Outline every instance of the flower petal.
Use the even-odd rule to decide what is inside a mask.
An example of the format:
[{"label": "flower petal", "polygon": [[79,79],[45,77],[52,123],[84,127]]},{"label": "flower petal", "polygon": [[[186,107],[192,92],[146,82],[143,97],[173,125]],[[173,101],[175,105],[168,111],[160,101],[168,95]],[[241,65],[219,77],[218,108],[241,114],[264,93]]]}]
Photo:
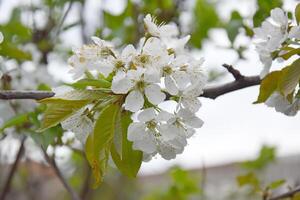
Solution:
[{"label": "flower petal", "polygon": [[133,82],[127,77],[125,72],[121,71],[119,71],[113,78],[112,84],[111,88],[114,93],[119,94],[124,94],[128,93],[128,92],[133,86]]},{"label": "flower petal", "polygon": [[145,94],[150,103],[151,103],[155,105],[156,105],[164,101],[166,97],[166,95],[162,92],[160,87],[159,86],[155,84],[152,84],[148,86],[145,89]]},{"label": "flower petal", "polygon": [[166,76],[164,80],[165,86],[168,93],[172,95],[177,95],[178,93],[179,92],[177,87],[174,81],[171,76]]},{"label": "flower petal", "polygon": [[128,128],[128,132],[127,139],[130,141],[134,141],[132,142],[143,139],[144,135],[146,134],[145,129],[146,129],[146,125],[144,123],[134,122],[130,124]]},{"label": "flower petal", "polygon": [[144,104],[144,99],[143,95],[140,91],[134,90],[132,90],[128,95],[125,100],[125,109],[130,111],[132,112],[136,112],[142,108]]},{"label": "flower petal", "polygon": [[156,115],[155,109],[153,108],[146,108],[148,109],[144,109],[138,116],[138,120],[142,122],[147,122],[151,120],[155,119]]}]

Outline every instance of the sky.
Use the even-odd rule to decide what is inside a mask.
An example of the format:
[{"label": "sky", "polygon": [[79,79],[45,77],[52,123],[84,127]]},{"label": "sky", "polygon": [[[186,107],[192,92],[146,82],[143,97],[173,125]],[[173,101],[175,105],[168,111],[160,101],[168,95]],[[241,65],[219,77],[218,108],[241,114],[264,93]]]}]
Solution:
[{"label": "sky", "polygon": [[[175,159],[170,161],[164,160],[158,157],[147,163],[143,163],[140,173],[142,175],[159,173],[176,164],[188,168],[195,168],[203,166],[210,166],[239,161],[254,158],[263,144],[276,145],[279,156],[285,156],[300,153],[300,117],[299,113],[296,117],[288,117],[264,105],[255,105],[252,103],[256,100],[258,93],[258,86],[233,92],[220,97],[215,100],[201,98],[202,103],[202,107],[197,114],[204,122],[204,126],[198,130],[196,134],[189,141],[189,143],[184,152]],[[210,34],[211,40],[205,42],[201,51],[194,52],[195,56],[205,58],[204,69],[208,70],[212,68],[223,70],[221,66],[223,63],[232,64],[245,75],[258,75],[261,69],[261,65],[253,46],[250,41],[242,37],[239,38],[239,43],[249,45],[251,49],[245,54],[249,60],[240,62],[236,62],[236,54],[232,51],[224,49],[229,42],[224,31],[220,30],[213,30]],[[226,18],[232,9],[237,9],[244,15],[255,11],[255,4],[250,0],[223,0],[219,5],[219,10],[221,15]],[[72,80],[67,73],[68,67],[62,67],[63,62],[57,59],[53,59],[51,63],[51,71],[58,79],[61,78],[68,81]],[[80,40],[73,35],[79,35],[79,30],[73,29],[67,33],[63,34],[62,38],[66,45],[77,46],[81,44]],[[117,14],[122,11],[124,5],[122,0],[110,0],[108,6],[103,7]],[[0,22],[3,21],[11,5],[17,5],[21,0],[12,0],[10,1],[3,1],[3,5],[0,8]],[[87,9],[90,10],[85,18],[91,20],[95,13],[102,6],[95,0],[89,0]],[[294,6],[296,1],[290,0],[285,0],[285,8],[290,9]],[[233,80],[229,73],[221,82],[215,83],[216,85]],[[67,20],[72,21],[77,14],[74,10]],[[5,2],[10,2],[10,5],[6,4]],[[275,64],[277,67],[281,64]]]}]

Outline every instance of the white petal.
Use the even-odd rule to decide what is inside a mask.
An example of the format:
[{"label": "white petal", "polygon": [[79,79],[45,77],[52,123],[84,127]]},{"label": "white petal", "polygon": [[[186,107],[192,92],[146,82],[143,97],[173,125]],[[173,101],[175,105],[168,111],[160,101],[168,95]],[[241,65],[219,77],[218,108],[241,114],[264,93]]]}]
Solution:
[{"label": "white petal", "polygon": [[119,71],[113,78],[112,84],[111,88],[114,93],[119,94],[124,94],[128,93],[128,92],[133,86],[133,82],[127,77],[125,72],[121,71]]},{"label": "white petal", "polygon": [[114,66],[111,61],[107,60],[102,61],[96,63],[98,64],[95,64],[93,68],[98,70],[104,77],[108,77],[111,72],[113,71],[114,67]]},{"label": "white petal", "polygon": [[166,97],[166,95],[162,92],[160,87],[159,86],[155,84],[152,84],[148,86],[145,89],[145,94],[150,103],[151,103],[155,105],[156,105],[164,101]]},{"label": "white petal", "polygon": [[159,27],[160,36],[163,37],[176,37],[179,33],[178,27],[174,24],[167,24]]},{"label": "white petal", "polygon": [[137,52],[134,46],[130,44],[131,45],[127,45],[123,50],[121,54],[121,59],[126,62],[130,62],[128,61],[135,55],[136,55]]},{"label": "white petal", "polygon": [[171,76],[166,76],[164,80],[165,86],[168,93],[172,95],[177,95],[178,93],[179,92],[174,80],[173,80]]},{"label": "white petal", "polygon": [[149,66],[151,67],[147,68],[144,74],[144,80],[148,83],[159,83],[161,78],[161,76],[162,74],[160,69],[154,66]]},{"label": "white petal", "polygon": [[156,145],[154,137],[151,133],[147,132],[146,131],[146,135],[145,133],[144,136],[142,140],[138,140],[133,143],[133,149],[140,150],[148,154],[151,154],[155,152],[156,150]]},{"label": "white petal", "polygon": [[4,37],[1,31],[0,34],[0,43],[2,43],[4,39]]},{"label": "white petal", "polygon": [[182,105],[186,108],[190,110],[190,111],[195,113],[196,112],[200,109],[201,105],[201,104],[200,100],[196,97],[187,98],[189,97],[183,97],[181,100]]},{"label": "white petal", "polygon": [[163,158],[167,160],[173,159],[175,158],[177,153],[176,154],[176,149],[170,145],[166,143],[160,143],[158,147],[158,151],[159,153],[162,157]]},{"label": "white petal", "polygon": [[288,21],[288,20],[287,16],[283,10],[279,8],[274,8],[276,9],[271,10],[271,18],[277,23],[281,25],[286,25]]},{"label": "white petal", "polygon": [[178,138],[179,132],[176,126],[169,124],[162,124],[159,128],[161,134],[164,141],[167,141],[175,139],[177,136]]},{"label": "white petal", "polygon": [[125,109],[130,111],[132,112],[136,112],[142,108],[144,104],[144,99],[143,95],[140,91],[134,90],[132,90],[128,95],[126,98],[125,103]]},{"label": "white petal", "polygon": [[134,122],[130,124],[128,128],[128,132],[127,139],[130,141],[135,141],[143,139],[144,135],[146,134],[145,129],[146,129],[146,125],[144,123]]},{"label": "white petal", "polygon": [[186,72],[180,71],[175,71],[177,72],[173,73],[172,77],[173,77],[176,83],[178,88],[180,89],[178,90],[182,90],[186,89],[186,88],[190,82],[189,76]]},{"label": "white petal", "polygon": [[174,114],[172,114],[163,110],[161,110],[158,115],[157,118],[158,121],[166,121],[170,120],[170,119],[175,117]]},{"label": "white petal", "polygon": [[146,108],[148,109],[144,109],[138,116],[138,120],[142,122],[146,122],[152,120],[156,117],[156,113],[154,108]]},{"label": "white petal", "polygon": [[195,116],[191,118],[189,118],[189,119],[185,121],[185,125],[186,124],[194,128],[201,128],[203,126],[204,122],[199,118]]},{"label": "white petal", "polygon": [[296,26],[292,27],[289,33],[289,36],[288,37],[292,39],[292,38],[299,39],[300,39],[300,26]]}]

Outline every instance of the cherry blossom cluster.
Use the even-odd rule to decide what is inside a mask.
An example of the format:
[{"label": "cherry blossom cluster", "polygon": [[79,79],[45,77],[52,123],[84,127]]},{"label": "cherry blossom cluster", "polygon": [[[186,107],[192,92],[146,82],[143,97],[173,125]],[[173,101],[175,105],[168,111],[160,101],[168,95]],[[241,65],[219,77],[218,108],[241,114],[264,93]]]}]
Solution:
[{"label": "cherry blossom cluster", "polygon": [[[203,59],[198,60],[192,57],[190,53],[185,47],[191,36],[178,37],[179,33],[176,24],[157,24],[155,19],[148,15],[144,18],[145,36],[141,39],[137,48],[130,44],[123,48],[120,52],[115,49],[114,45],[101,39],[96,37],[92,37],[93,44],[83,46],[73,50],[73,54],[68,61],[72,68],[70,71],[75,79],[82,77],[86,73],[96,74],[106,80],[111,82],[111,91],[115,94],[124,96],[123,108],[133,113],[133,121],[128,128],[128,140],[132,141],[134,149],[143,151],[145,161],[150,159],[157,154],[159,154],[166,159],[176,158],[176,154],[182,153],[187,143],[187,139],[195,133],[195,129],[201,127],[203,123],[195,114],[201,106],[198,96],[202,94],[207,79],[202,68]],[[77,126],[75,131],[83,133],[85,128],[87,131],[87,124],[92,124],[91,120],[87,120],[86,116],[81,110],[77,118],[62,124],[68,128],[72,128],[71,123],[82,121],[78,117],[84,117],[87,122]],[[172,112],[162,110],[160,104],[170,100],[175,101],[176,105]]]},{"label": "cherry blossom cluster", "polygon": [[268,74],[272,65],[272,62],[275,58],[279,61],[283,60],[282,56],[286,53],[288,49],[284,48],[290,45],[297,44],[297,42],[300,38],[300,26],[297,25],[293,26],[289,22],[287,14],[280,8],[276,8],[271,11],[271,16],[262,23],[261,27],[254,29],[254,42],[256,49],[259,54],[260,60],[264,64],[264,68],[261,74],[261,78]]},{"label": "cherry blossom cluster", "polygon": [[[273,60],[278,60],[276,61],[281,62],[289,58],[291,56],[285,57],[287,52],[293,50],[297,49],[299,47],[300,31],[300,26],[296,25],[293,25],[293,22],[290,22],[286,12],[285,12],[280,8],[276,8],[271,10],[271,14],[269,18],[264,21],[260,27],[254,29],[254,43],[257,51],[259,55],[261,62],[265,65],[261,73],[262,78],[266,76],[270,71],[272,64]],[[276,108],[275,110],[289,116],[293,116],[297,114],[297,113],[300,108],[300,99],[296,98],[291,102],[283,96],[278,92],[273,93],[266,102],[265,102],[267,106]]]}]

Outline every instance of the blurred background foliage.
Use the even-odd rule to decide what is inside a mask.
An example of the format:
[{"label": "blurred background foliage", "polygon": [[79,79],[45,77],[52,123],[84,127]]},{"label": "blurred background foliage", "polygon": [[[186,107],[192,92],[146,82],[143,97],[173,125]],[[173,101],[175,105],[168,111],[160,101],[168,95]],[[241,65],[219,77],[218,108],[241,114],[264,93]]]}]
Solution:
[{"label": "blurred background foliage", "polygon": [[[179,27],[181,35],[191,34],[189,49],[200,50],[204,41],[209,39],[209,33],[213,28],[222,29],[226,31],[230,44],[228,48],[234,50],[240,59],[245,59],[243,55],[249,46],[236,46],[236,39],[241,34],[251,38],[253,34],[252,27],[257,27],[268,16],[271,9],[282,6],[282,0],[257,0],[257,10],[253,16],[244,16],[237,10],[232,11],[229,19],[225,19],[219,15],[217,8],[219,1],[215,0],[196,0],[192,1],[176,0],[126,0],[124,10],[116,15],[108,9],[102,9],[94,16],[93,21],[89,21],[84,17],[87,11],[85,7],[88,1],[80,0],[42,0],[19,2],[14,8],[8,19],[0,24],[0,30],[3,34],[5,39],[0,46],[0,55],[7,60],[12,60],[20,64],[33,60],[38,67],[45,67],[51,58],[50,54],[55,54],[66,61],[72,47],[65,44],[61,36],[71,30],[78,29],[80,33],[78,40],[82,43],[89,43],[89,37],[95,35],[107,40],[113,40],[119,47],[129,43],[136,44],[143,33],[142,19],[148,13],[155,15],[158,22],[175,22]],[[40,127],[40,117],[45,108],[37,105],[29,112],[23,112],[19,110],[18,103],[12,101],[12,107],[15,111],[15,115],[4,122],[0,129],[2,134],[1,146],[11,133],[19,140],[21,135],[25,135],[32,141],[29,145],[37,147],[36,151],[40,151],[41,146],[45,151],[48,147],[48,153],[58,161],[61,170],[72,186],[80,195],[81,199],[108,199],[125,200],[142,199],[146,200],[163,199],[169,200],[202,199],[258,199],[270,192],[286,184],[286,182],[280,179],[265,182],[262,177],[265,169],[276,160],[275,147],[262,146],[259,156],[255,159],[234,165],[236,182],[234,178],[228,187],[234,188],[227,194],[211,197],[211,192],[206,187],[206,179],[205,166],[201,170],[187,171],[177,167],[172,168],[167,174],[150,177],[142,177],[134,180],[123,176],[112,167],[100,188],[92,189],[91,171],[81,150],[73,145],[74,140],[63,136],[65,134],[59,125],[41,134],[33,131]],[[70,197],[56,177],[54,172],[43,159],[39,162],[33,161],[25,155],[13,180],[10,193],[7,199],[69,199]],[[5,181],[5,177],[10,168],[10,162],[2,158],[0,165],[0,193]],[[10,71],[5,71],[1,61],[0,66],[4,74],[1,79],[1,89],[12,89]],[[223,77],[224,72],[217,70],[208,71],[210,83]],[[53,85],[46,83],[43,77],[34,89],[49,90]],[[55,154],[56,149],[67,149],[69,158],[65,161]],[[75,14],[74,20],[66,20],[73,9]],[[38,57],[30,50],[33,45],[40,56]],[[106,0],[101,3],[110,5],[110,1]]]}]

